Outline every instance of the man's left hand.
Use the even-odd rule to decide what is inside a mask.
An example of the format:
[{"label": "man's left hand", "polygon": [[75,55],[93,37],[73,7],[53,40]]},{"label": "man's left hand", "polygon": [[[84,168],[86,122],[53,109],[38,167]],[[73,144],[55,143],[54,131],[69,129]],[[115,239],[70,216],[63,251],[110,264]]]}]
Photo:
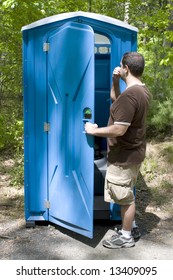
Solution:
[{"label": "man's left hand", "polygon": [[93,124],[89,122],[86,122],[85,127],[85,131],[87,134],[94,135],[94,133],[95,129],[99,126],[97,124]]}]

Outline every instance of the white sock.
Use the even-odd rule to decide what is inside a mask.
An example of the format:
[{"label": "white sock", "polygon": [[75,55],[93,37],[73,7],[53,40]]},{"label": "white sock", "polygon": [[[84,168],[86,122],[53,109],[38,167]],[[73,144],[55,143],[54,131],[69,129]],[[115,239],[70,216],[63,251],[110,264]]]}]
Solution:
[{"label": "white sock", "polygon": [[137,226],[136,221],[135,223],[135,219],[132,223],[132,228],[136,228]]},{"label": "white sock", "polygon": [[131,237],[131,231],[126,231],[122,229],[121,232],[124,237],[129,238]]}]

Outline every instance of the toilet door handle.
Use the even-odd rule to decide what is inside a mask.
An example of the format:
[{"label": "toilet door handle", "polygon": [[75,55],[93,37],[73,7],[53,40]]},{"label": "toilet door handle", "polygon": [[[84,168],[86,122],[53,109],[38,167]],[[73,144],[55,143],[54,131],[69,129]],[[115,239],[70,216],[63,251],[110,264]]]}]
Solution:
[{"label": "toilet door handle", "polygon": [[85,107],[83,110],[83,120],[82,118],[83,124],[83,133],[87,133],[85,131],[85,123],[92,119],[92,111],[89,107]]},{"label": "toilet door handle", "polygon": [[88,119],[86,120],[91,119],[92,119],[92,111],[89,107],[85,107],[83,111],[83,119],[85,120]]}]

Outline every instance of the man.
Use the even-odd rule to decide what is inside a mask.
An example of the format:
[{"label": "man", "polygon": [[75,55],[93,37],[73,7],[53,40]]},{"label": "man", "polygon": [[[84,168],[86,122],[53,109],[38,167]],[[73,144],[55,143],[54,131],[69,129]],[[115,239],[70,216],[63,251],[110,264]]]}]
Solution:
[{"label": "man", "polygon": [[[108,152],[107,157],[108,163],[105,181],[105,193],[104,195],[105,201],[119,204],[121,208],[122,226],[122,230],[116,233],[108,240],[103,240],[103,246],[110,248],[114,248],[131,247],[135,246],[134,238],[131,233],[132,226],[135,216],[135,198],[133,192],[133,190],[141,164],[145,157],[146,146],[145,137],[146,130],[145,126],[147,113],[149,104],[150,94],[146,86],[142,83],[141,78],[144,68],[145,63],[142,55],[136,52],[128,52],[123,55],[121,62],[121,67],[116,67],[113,72],[113,81],[111,91],[111,98],[113,102],[110,108],[110,115],[107,127],[100,127],[99,129],[98,124],[86,123],[85,128],[86,133],[98,137],[107,137],[108,147]],[[119,82],[120,78],[125,82],[127,87],[124,92],[120,94]]]}]

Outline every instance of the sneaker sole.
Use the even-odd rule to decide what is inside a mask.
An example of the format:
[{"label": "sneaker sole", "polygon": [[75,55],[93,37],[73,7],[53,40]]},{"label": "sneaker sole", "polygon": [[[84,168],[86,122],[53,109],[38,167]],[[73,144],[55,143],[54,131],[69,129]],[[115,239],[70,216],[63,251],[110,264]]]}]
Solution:
[{"label": "sneaker sole", "polygon": [[132,244],[128,243],[125,243],[121,245],[117,245],[109,244],[105,243],[108,241],[104,240],[102,244],[104,247],[111,249],[127,248],[130,248],[135,246],[135,243],[130,243]]}]

